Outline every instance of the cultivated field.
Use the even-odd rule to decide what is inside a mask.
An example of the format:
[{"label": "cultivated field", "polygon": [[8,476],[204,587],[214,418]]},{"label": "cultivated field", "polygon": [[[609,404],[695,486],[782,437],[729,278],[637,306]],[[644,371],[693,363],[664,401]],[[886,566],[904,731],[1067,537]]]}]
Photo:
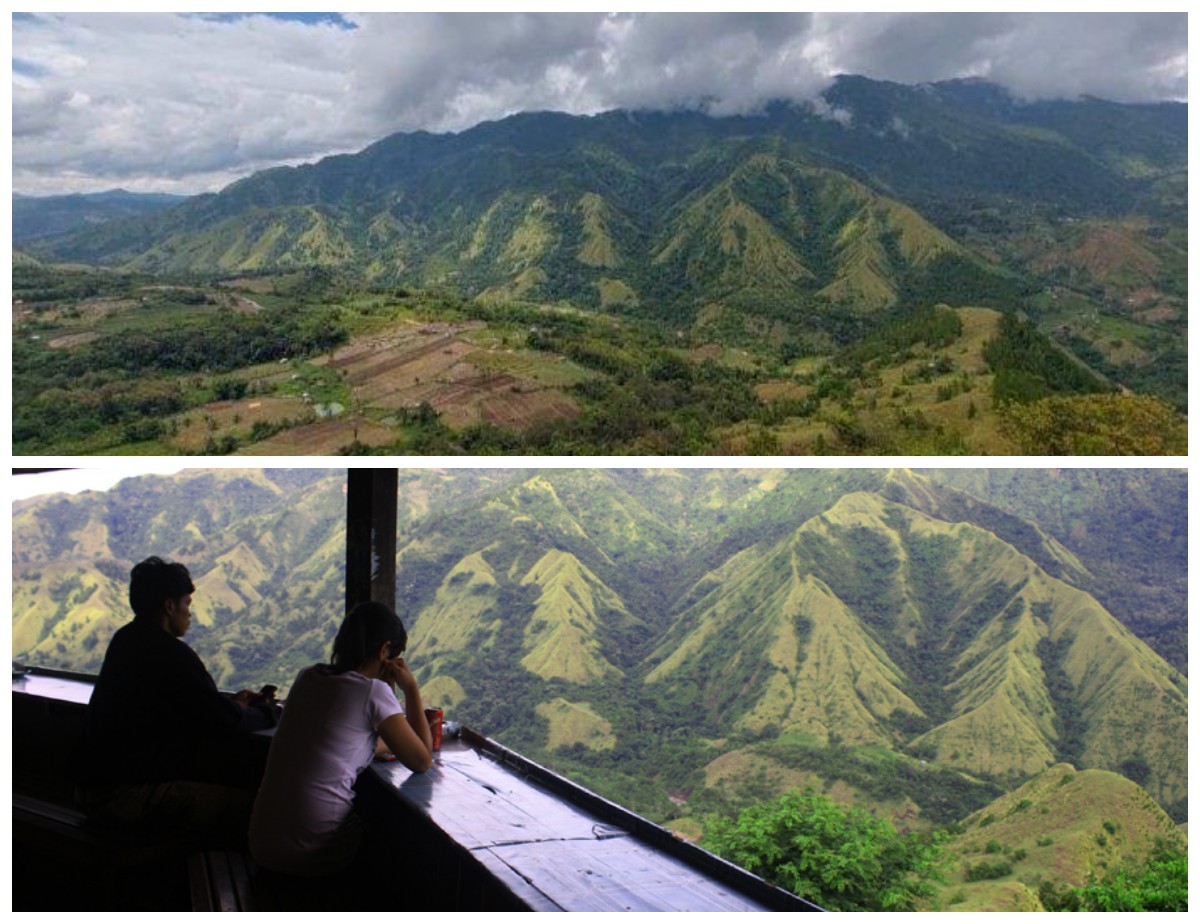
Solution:
[{"label": "cultivated field", "polygon": [[497,345],[482,348],[466,339],[484,328],[483,322],[443,323],[411,324],[359,339],[314,363],[335,371],[351,393],[354,406],[372,413],[411,410],[428,403],[453,428],[484,422],[522,430],[541,421],[572,418],[579,412],[576,404],[554,387],[584,377],[580,374],[558,377],[552,386],[540,380],[539,368],[554,364],[539,356],[536,361],[512,361],[515,352]]},{"label": "cultivated field", "polygon": [[483,322],[405,323],[366,335],[309,362],[292,361],[247,368],[230,377],[247,390],[242,398],[209,402],[173,417],[168,438],[172,451],[190,454],[220,451],[249,455],[330,455],[351,447],[376,448],[404,442],[404,428],[427,405],[447,427],[459,428],[482,423],[521,431],[539,422],[573,419],[580,409],[561,389],[589,375],[570,361],[525,350],[515,350],[488,336]]}]

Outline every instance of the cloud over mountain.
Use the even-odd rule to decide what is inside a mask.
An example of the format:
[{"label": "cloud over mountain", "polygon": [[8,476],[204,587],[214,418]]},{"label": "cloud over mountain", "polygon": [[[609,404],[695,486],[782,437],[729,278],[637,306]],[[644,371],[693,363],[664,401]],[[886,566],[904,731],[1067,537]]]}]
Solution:
[{"label": "cloud over mountain", "polygon": [[261,167],[356,149],[395,130],[459,130],[518,111],[547,109],[590,114],[613,108],[702,108],[713,114],[748,113],[771,99],[813,100],[839,72],[911,83],[980,75],[1028,99],[1088,94],[1125,101],[1187,97],[1186,14],[460,14],[371,14],[334,15],[20,14],[13,17],[13,181],[21,193],[82,191],[121,185],[143,191],[193,192],[216,188]]}]

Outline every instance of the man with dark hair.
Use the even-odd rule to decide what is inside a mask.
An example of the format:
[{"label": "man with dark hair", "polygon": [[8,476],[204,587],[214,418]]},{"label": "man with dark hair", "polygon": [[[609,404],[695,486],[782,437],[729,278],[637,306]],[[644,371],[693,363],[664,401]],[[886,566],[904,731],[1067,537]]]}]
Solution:
[{"label": "man with dark hair", "polygon": [[113,634],[87,712],[78,751],[80,803],[98,821],[128,825],[158,823],[210,834],[245,832],[257,780],[228,745],[243,735],[275,725],[279,707],[264,697],[244,690],[232,698],[221,693],[196,653],[181,640],[190,626],[193,583],[186,566],[151,557],[132,568],[129,597],[135,618]]}]

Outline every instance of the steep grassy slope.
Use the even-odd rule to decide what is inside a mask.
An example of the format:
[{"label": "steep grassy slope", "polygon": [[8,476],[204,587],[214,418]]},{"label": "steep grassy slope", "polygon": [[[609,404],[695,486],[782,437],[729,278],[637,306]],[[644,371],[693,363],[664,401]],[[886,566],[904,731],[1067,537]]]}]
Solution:
[{"label": "steep grassy slope", "polygon": [[[901,747],[946,766],[997,779],[1020,779],[1053,763],[1060,754],[1078,749],[1085,764],[1116,769],[1122,761],[1139,760],[1157,769],[1145,782],[1164,803],[1174,803],[1187,780],[1181,752],[1172,742],[1186,729],[1186,682],[1083,592],[1051,576],[996,535],[971,524],[947,522],[867,493],[847,494],[766,554],[735,560],[692,593],[701,599],[681,616],[652,656],[646,682],[666,698],[691,685],[703,689],[711,717],[719,726],[759,733],[796,733],[822,740]],[[1123,715],[1133,707],[1143,723],[1134,739]]]},{"label": "steep grassy slope", "polygon": [[521,585],[532,585],[540,591],[529,623],[525,630],[525,646],[529,652],[520,660],[523,667],[546,680],[560,679],[574,683],[586,684],[609,675],[621,675],[622,671],[603,657],[597,635],[601,625],[627,626],[640,621],[631,616],[618,596],[569,553],[553,550],[546,553],[521,580]]},{"label": "steep grassy slope", "polygon": [[939,258],[971,263],[967,252],[906,207],[835,171],[812,167],[777,153],[751,153],[714,187],[677,207],[651,260],[673,279],[680,279],[695,298],[756,310],[790,301],[798,307],[812,301],[854,313],[875,313],[898,302],[909,278]]}]

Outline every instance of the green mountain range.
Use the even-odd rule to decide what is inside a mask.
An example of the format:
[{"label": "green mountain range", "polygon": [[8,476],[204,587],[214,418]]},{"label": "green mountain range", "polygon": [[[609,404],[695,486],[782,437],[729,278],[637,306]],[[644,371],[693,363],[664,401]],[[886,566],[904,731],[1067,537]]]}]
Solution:
[{"label": "green mountain range", "polygon": [[682,324],[715,307],[796,322],[829,316],[873,314],[898,304],[935,301],[1010,307],[1029,286],[1030,266],[997,254],[988,227],[1028,232],[1040,217],[1106,218],[1150,210],[1184,216],[1167,190],[1172,177],[1186,176],[1186,105],[1130,106],[1094,101],[1024,104],[985,84],[954,82],[913,87],[843,76],[817,105],[774,104],[756,116],[716,118],[696,113],[613,112],[590,117],[528,112],[454,134],[398,133],[352,155],[258,173],[214,195],[198,196],[163,214],[114,223],[38,243],[33,255],[159,273],[238,274],[319,266],[341,268],[365,280],[452,287],[470,295],[548,300],[637,312]]},{"label": "green mountain range", "polygon": [[[1101,565],[1046,528],[947,486],[953,475],[871,470],[514,470],[430,471],[401,472],[397,583],[399,607],[411,629],[410,649],[427,697],[449,714],[654,816],[681,820],[740,804],[781,787],[813,782],[919,823],[954,821],[1059,762],[1120,773],[1141,785],[1177,818],[1187,817],[1187,680],[1095,599]],[[323,659],[340,618],[344,539],[342,474],[321,471],[225,470],[122,482],[110,493],[38,498],[13,505],[13,656],[48,665],[95,671],[110,633],[129,617],[123,600],[129,565],[152,552],[186,561],[197,578],[196,624],[189,638],[223,685],[288,684],[298,667]],[[1182,472],[1124,472],[1088,489],[1093,500],[1139,491],[1141,516],[1161,532],[1178,519]],[[1186,615],[1169,593],[1158,600],[1158,621],[1186,631]]]},{"label": "green mountain range", "polygon": [[[491,299],[564,299],[595,308],[616,308],[689,322],[707,305],[795,320],[802,312],[876,314],[915,292],[935,289],[942,275],[970,281],[960,298],[999,302],[1014,282],[965,250],[907,206],[838,171],[810,164],[802,155],[770,140],[718,143],[687,158],[677,169],[695,177],[658,193],[652,208],[646,208],[647,189],[659,189],[658,167],[621,161],[621,183],[591,187],[596,153],[587,147],[563,156],[549,173],[524,163],[511,185],[496,185],[504,171],[488,172],[485,190],[452,189],[434,204],[414,201],[411,186],[426,185],[428,176],[398,174],[390,191],[354,186],[332,201],[294,176],[263,203],[263,190],[243,190],[239,183],[214,200],[198,200],[150,222],[103,227],[55,248],[56,256],[153,273],[224,275],[324,266],[351,269],[368,280],[457,287]],[[311,169],[323,173],[344,168],[340,161],[322,162]],[[276,180],[269,174],[243,181],[252,186]],[[370,148],[360,158],[380,157]]]}]

